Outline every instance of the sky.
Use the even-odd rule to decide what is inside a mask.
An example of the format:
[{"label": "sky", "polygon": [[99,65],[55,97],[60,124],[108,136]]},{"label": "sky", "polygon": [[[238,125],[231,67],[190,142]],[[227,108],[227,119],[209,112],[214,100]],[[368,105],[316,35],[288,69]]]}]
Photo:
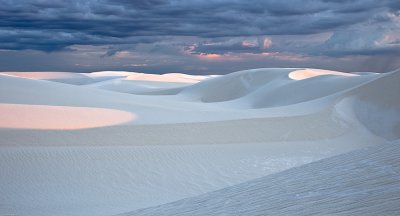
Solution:
[{"label": "sky", "polygon": [[224,74],[245,69],[271,67],[305,67],[349,71],[387,72],[400,67],[400,0],[204,0],[15,0],[0,0],[0,71],[60,71],[83,72],[114,70],[160,73],[179,72],[191,74]]}]

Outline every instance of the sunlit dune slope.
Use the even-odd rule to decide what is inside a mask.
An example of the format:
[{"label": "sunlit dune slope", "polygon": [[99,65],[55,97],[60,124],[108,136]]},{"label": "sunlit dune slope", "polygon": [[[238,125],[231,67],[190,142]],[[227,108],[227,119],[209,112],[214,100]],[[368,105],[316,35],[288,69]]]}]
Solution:
[{"label": "sunlit dune slope", "polygon": [[128,122],[134,119],[134,114],[129,112],[102,108],[81,107],[59,106],[37,105],[15,104],[0,104],[0,128],[19,129],[65,130],[71,130],[109,126]]}]

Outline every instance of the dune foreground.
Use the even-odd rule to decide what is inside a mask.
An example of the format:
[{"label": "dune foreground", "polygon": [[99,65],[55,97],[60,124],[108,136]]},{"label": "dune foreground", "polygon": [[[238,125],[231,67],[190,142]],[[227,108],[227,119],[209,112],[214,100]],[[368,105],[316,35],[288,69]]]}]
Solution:
[{"label": "dune foreground", "polygon": [[305,68],[266,68],[241,71],[221,76],[198,76],[175,73],[159,75],[130,72],[108,71],[88,73],[50,72],[1,72],[0,78],[0,215],[64,216],[165,215],[322,215],[330,214],[347,215],[400,215],[400,96],[400,69],[383,74],[367,73],[351,73]]}]

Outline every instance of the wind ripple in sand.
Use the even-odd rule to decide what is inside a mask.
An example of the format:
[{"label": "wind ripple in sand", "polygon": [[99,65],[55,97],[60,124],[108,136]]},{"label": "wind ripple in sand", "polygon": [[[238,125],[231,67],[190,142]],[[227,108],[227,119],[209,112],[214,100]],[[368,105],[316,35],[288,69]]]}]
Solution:
[{"label": "wind ripple in sand", "polygon": [[52,106],[44,105],[12,104],[0,104],[0,128],[27,129],[70,130],[101,127],[115,125],[125,123],[132,120],[136,117],[133,113],[124,111],[110,109],[87,107]]},{"label": "wind ripple in sand", "polygon": [[367,149],[360,150],[315,162],[233,186],[198,196],[188,198],[162,205],[156,206],[118,215],[119,216],[150,216],[157,215],[170,216],[237,215],[256,216],[263,215],[399,215],[400,189],[400,167],[398,160],[400,153],[399,143],[379,146]]}]

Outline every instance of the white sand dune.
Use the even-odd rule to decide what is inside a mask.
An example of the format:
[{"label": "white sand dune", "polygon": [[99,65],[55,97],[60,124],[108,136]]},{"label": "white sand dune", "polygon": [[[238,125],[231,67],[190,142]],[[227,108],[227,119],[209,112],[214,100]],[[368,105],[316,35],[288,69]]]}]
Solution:
[{"label": "white sand dune", "polygon": [[244,108],[263,108],[290,105],[328,96],[357,86],[377,78],[379,76],[353,76],[349,80],[348,75],[344,76],[340,73],[334,74],[327,74],[325,71],[318,76],[319,70],[314,71],[314,76],[300,81],[289,78],[293,74],[308,74],[311,69],[305,70],[283,69],[255,69],[257,70],[244,71],[231,74],[194,85],[183,90],[180,94],[184,96],[189,100],[198,101],[209,103],[222,102],[230,101],[229,107],[241,106],[247,106]]},{"label": "white sand dune", "polygon": [[400,167],[399,161],[400,153],[400,143],[357,151],[326,159],[254,180],[220,190],[195,197],[185,199],[175,202],[119,215],[120,216],[149,216],[158,215],[173,216],[232,215],[242,216],[265,215],[397,215],[400,210],[400,183],[399,179]]},{"label": "white sand dune", "polygon": [[190,75],[178,73],[160,74],[162,75],[154,74],[136,73],[124,78],[127,80],[136,80],[149,81],[168,82],[181,83],[179,82],[188,83],[196,83],[207,78],[207,76],[200,76]]},{"label": "white sand dune", "polygon": [[78,85],[81,85],[91,83],[95,81],[90,78],[91,77],[86,76],[83,74],[78,73],[60,72],[1,72],[1,73],[15,76],[25,78],[41,80],[46,80],[63,83]]},{"label": "white sand dune", "polygon": [[317,69],[312,69],[306,68],[308,69],[303,69],[294,71],[290,73],[289,74],[289,78],[296,80],[301,80],[308,79],[313,77],[327,75],[346,76],[357,76],[357,74],[347,73],[334,71]]},{"label": "white sand dune", "polygon": [[399,98],[400,86],[398,81],[400,80],[400,70],[397,70],[386,75],[382,78],[373,81],[365,85],[361,86],[346,93],[346,97],[350,96],[354,114],[360,123],[369,129],[373,133],[381,137],[383,137],[389,140],[395,140],[400,138],[400,102]]},{"label": "white sand dune", "polygon": [[165,95],[175,94],[181,91],[182,88],[200,81],[209,78],[210,76],[189,75],[177,73],[161,74],[153,74],[137,73],[131,72],[129,75],[123,78],[109,80],[102,82],[97,82],[89,86],[93,87],[119,92],[135,94],[156,94]]},{"label": "white sand dune", "polygon": [[[0,174],[0,195],[0,214],[33,215],[113,215],[159,205],[217,190],[279,172],[325,158],[368,147],[385,148],[387,142],[400,139],[400,102],[398,94],[400,90],[400,70],[384,74],[360,73],[351,75],[346,73],[313,69],[272,68],[248,70],[217,77],[208,76],[202,77],[180,74],[156,75],[146,75],[133,72],[98,72],[83,74],[91,80],[84,85],[80,82],[54,82],[49,79],[4,75],[0,75]],[[189,202],[182,211],[201,213]],[[151,215],[153,209],[133,213]],[[161,211],[171,205],[154,208],[155,212]],[[50,76],[76,76],[63,73]],[[367,190],[375,185],[366,182]],[[286,185],[282,182],[276,193]],[[378,157],[372,160],[386,160]],[[245,190],[243,196],[249,196]]]},{"label": "white sand dune", "polygon": [[165,94],[168,95],[175,94],[181,91],[183,87],[185,87],[193,83],[175,82],[166,82],[156,81],[136,80],[116,79],[112,79],[114,80],[109,80],[86,85],[88,87],[94,87],[99,89],[103,89],[111,91],[126,93],[135,94],[150,94],[155,93],[153,94],[161,95]]},{"label": "white sand dune", "polygon": [[216,76],[214,75],[209,76],[201,75],[191,75],[179,73],[154,74],[140,73],[136,72],[118,71],[98,71],[100,72],[84,73],[56,72],[1,72],[1,73],[15,76],[25,78],[43,80],[47,80],[64,83],[79,85],[119,78],[123,78],[125,80],[130,80],[153,81],[157,82],[192,83],[196,83],[202,80]]}]

